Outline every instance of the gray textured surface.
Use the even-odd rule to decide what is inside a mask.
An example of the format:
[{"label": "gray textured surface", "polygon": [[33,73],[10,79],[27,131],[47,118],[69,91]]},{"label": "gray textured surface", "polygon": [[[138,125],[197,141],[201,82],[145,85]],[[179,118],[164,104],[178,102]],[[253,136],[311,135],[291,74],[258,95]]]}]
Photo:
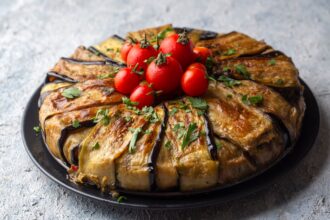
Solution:
[{"label": "gray textured surface", "polygon": [[[0,0],[0,173],[0,219],[102,219],[157,218],[225,219],[248,218],[273,219],[330,219],[330,161],[329,156],[330,110],[330,37],[330,2],[326,0],[322,1],[244,1],[158,1],[123,1],[121,3],[113,1],[66,1]],[[322,120],[319,136],[314,148],[300,165],[286,176],[277,180],[273,186],[253,195],[218,206],[187,211],[163,212],[152,212],[113,208],[107,205],[83,198],[58,186],[40,172],[34,165],[24,150],[20,134],[20,124],[21,116],[27,101],[34,90],[43,80],[45,71],[54,64],[59,57],[70,54],[76,46],[81,44],[88,45],[97,42],[114,33],[123,34],[127,31],[144,27],[162,24],[172,22],[178,26],[188,26],[224,32],[237,30],[265,40],[276,48],[284,51],[291,56],[300,70],[302,78],[307,81],[317,97],[320,108]]]}]

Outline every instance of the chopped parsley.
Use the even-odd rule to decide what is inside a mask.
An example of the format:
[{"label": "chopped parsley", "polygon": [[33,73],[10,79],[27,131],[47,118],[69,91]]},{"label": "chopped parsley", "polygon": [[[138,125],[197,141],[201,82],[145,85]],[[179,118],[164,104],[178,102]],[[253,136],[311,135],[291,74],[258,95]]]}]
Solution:
[{"label": "chopped parsley", "polygon": [[247,105],[257,105],[263,102],[263,97],[262,95],[250,96],[248,97],[247,95],[243,95],[242,98],[242,102]]},{"label": "chopped parsley", "polygon": [[92,146],[92,150],[96,150],[100,148],[100,146],[98,142],[97,142]]},{"label": "chopped parsley", "polygon": [[208,70],[211,70],[215,62],[213,58],[210,56],[208,57],[207,58],[205,64],[205,65]]},{"label": "chopped parsley", "polygon": [[113,69],[110,73],[106,74],[98,75],[97,78],[99,79],[114,78],[115,76],[119,71],[120,70],[119,67],[113,67]]},{"label": "chopped parsley", "polygon": [[176,115],[174,114],[178,112],[178,109],[174,107],[174,109],[173,107],[169,113],[170,115],[171,116]]},{"label": "chopped parsley", "polygon": [[232,88],[235,86],[237,86],[241,84],[241,82],[237,80],[235,80],[231,78],[224,75],[222,75],[218,78],[220,82],[221,80],[227,87]]},{"label": "chopped parsley", "polygon": [[277,85],[283,85],[284,84],[284,80],[282,79],[277,79],[275,83]]},{"label": "chopped parsley", "polygon": [[158,122],[159,120],[158,116],[153,107],[151,106],[148,107],[146,106],[142,108],[142,112],[144,115],[144,116],[149,122],[154,123]]},{"label": "chopped parsley", "polygon": [[235,70],[240,74],[246,79],[249,79],[250,78],[250,74],[247,70],[245,65],[243,64],[239,64],[235,66]]},{"label": "chopped parsley", "polygon": [[133,118],[129,115],[125,116],[124,118],[126,122],[130,122],[132,119]]},{"label": "chopped parsley", "polygon": [[117,198],[117,202],[120,203],[121,203],[125,200],[127,200],[127,197],[123,196],[120,196]]},{"label": "chopped parsley", "polygon": [[170,149],[172,146],[172,144],[168,139],[164,146],[165,148]]},{"label": "chopped parsley", "polygon": [[224,72],[227,72],[231,69],[227,66],[226,66],[222,68],[223,73]]},{"label": "chopped parsley", "polygon": [[129,153],[134,153],[136,149],[136,143],[139,135],[142,131],[142,128],[138,128],[134,129],[130,129],[132,133],[133,131],[132,137],[129,144]]},{"label": "chopped parsley", "polygon": [[78,90],[80,89],[73,87],[71,87],[66,89],[60,94],[63,96],[69,99],[71,99],[79,97],[81,94],[81,90]]},{"label": "chopped parsley", "polygon": [[94,124],[95,123],[101,122],[104,125],[108,125],[110,121],[109,112],[109,110],[107,109],[99,109],[96,114],[96,115],[93,120]]},{"label": "chopped parsley", "polygon": [[123,96],[122,101],[126,106],[136,106],[140,103],[137,102],[134,102],[129,99],[130,98],[124,97]]},{"label": "chopped parsley", "polygon": [[188,128],[185,132],[183,136],[183,140],[181,146],[182,151],[185,147],[190,146],[188,145],[198,139],[199,135],[198,131],[197,130],[197,125],[196,123],[192,123],[190,124],[189,124]]},{"label": "chopped parsley", "polygon": [[72,127],[75,128],[81,127],[80,126],[80,122],[78,120],[74,120],[72,123]]},{"label": "chopped parsley", "polygon": [[37,136],[39,134],[41,130],[40,126],[34,126],[33,129],[35,132]]},{"label": "chopped parsley", "polygon": [[223,54],[224,56],[228,56],[232,55],[236,53],[236,50],[234,49],[229,49],[224,53]]},{"label": "chopped parsley", "polygon": [[272,59],[268,61],[268,65],[275,65],[276,63],[276,61],[273,57]]},{"label": "chopped parsley", "polygon": [[208,109],[208,105],[206,101],[204,99],[200,98],[188,97],[188,99],[190,102],[193,108],[194,106],[195,110],[196,108],[199,116],[200,115],[204,114],[207,109]]},{"label": "chopped parsley", "polygon": [[218,150],[221,149],[222,145],[222,141],[221,143],[220,140],[216,140],[216,146]]}]

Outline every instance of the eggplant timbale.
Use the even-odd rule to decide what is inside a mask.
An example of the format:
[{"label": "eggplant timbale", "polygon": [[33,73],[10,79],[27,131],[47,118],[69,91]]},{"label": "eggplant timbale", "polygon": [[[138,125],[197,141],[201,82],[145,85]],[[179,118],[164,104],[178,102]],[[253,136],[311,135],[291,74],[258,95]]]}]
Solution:
[{"label": "eggplant timbale", "polygon": [[[45,143],[54,157],[60,160],[68,167],[77,166],[76,170],[70,169],[74,182],[95,185],[103,190],[121,189],[139,191],[162,191],[175,190],[188,191],[237,183],[266,169],[281,158],[295,143],[299,135],[305,108],[303,89],[298,77],[298,71],[290,58],[282,52],[275,50],[263,41],[259,41],[239,32],[224,34],[188,28],[173,28],[171,24],[128,33],[126,38],[141,40],[145,36],[153,43],[156,36],[185,31],[196,46],[208,47],[213,53],[213,59],[209,71],[210,80],[207,94],[197,99],[183,96],[170,100],[159,101],[156,106],[139,110],[122,102],[123,95],[115,91],[113,77],[117,69],[125,66],[120,57],[120,50],[126,39],[114,35],[101,43],[87,48],[80,45],[69,58],[61,58],[48,73],[39,100],[39,117]],[[70,89],[80,93],[76,96],[64,96],[65,91]],[[188,133],[194,138],[186,140]]]}]

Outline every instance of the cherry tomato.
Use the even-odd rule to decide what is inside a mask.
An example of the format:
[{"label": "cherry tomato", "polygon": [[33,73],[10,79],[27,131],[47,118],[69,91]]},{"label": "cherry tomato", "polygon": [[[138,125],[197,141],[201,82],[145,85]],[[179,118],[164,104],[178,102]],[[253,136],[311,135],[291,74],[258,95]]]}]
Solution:
[{"label": "cherry tomato", "polygon": [[131,68],[123,68],[119,70],[114,79],[114,85],[116,90],[122,93],[127,95],[131,93],[138,85],[140,81],[140,76],[133,72]]},{"label": "cherry tomato", "polygon": [[194,63],[190,65],[189,65],[187,69],[187,70],[191,69],[195,69],[196,68],[201,70],[207,72],[207,70],[205,66],[206,65],[204,65],[200,63]]},{"label": "cherry tomato", "polygon": [[138,103],[137,108],[142,108],[145,106],[149,106],[153,105],[154,101],[154,92],[152,88],[150,86],[146,85],[138,85],[131,94],[130,96],[130,100]]},{"label": "cherry tomato", "polygon": [[181,86],[186,95],[193,96],[200,96],[204,94],[207,90],[208,86],[208,80],[206,76],[206,72],[202,70],[197,68],[192,68],[194,69],[188,69],[183,75],[181,79]]},{"label": "cherry tomato", "polygon": [[127,42],[122,46],[121,51],[121,56],[122,60],[126,62],[127,61],[127,57],[129,52],[133,46],[134,45],[130,42]]},{"label": "cherry tomato", "polygon": [[181,66],[178,61],[177,61],[172,57],[168,57],[164,54],[160,53],[157,58],[157,59],[151,62],[147,69],[146,74],[146,80],[156,91],[160,91],[165,94],[171,93],[172,92],[178,88],[180,84],[180,80],[183,73]]},{"label": "cherry tomato", "polygon": [[171,35],[163,40],[160,45],[160,49],[159,50],[163,53],[168,53],[180,63],[182,67],[182,69],[185,69],[188,65],[192,63],[194,58],[193,49],[192,50],[193,47],[191,42],[187,37],[185,33],[185,32],[181,34],[175,34]]},{"label": "cherry tomato", "polygon": [[212,56],[212,51],[209,49],[205,47],[195,47],[193,50],[193,51],[195,55],[195,61],[201,62],[201,63],[205,64],[206,61],[208,57]]},{"label": "cherry tomato", "polygon": [[130,50],[127,56],[127,65],[132,68],[136,66],[136,64],[138,65],[137,68],[137,70],[143,70],[145,71],[147,67],[147,65],[146,61],[151,57],[155,57],[157,56],[157,52],[152,46],[147,43],[141,43],[134,45]]}]

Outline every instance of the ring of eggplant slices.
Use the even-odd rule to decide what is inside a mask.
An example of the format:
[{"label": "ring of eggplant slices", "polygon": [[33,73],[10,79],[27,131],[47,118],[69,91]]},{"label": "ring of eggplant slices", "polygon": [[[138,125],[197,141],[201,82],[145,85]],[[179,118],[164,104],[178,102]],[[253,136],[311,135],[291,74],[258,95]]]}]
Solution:
[{"label": "ring of eggplant slices", "polygon": [[[118,189],[138,191],[190,191],[236,183],[268,167],[295,144],[299,134],[305,107],[303,96],[303,88],[298,77],[299,73],[291,59],[282,52],[275,50],[263,41],[259,41],[239,32],[232,32],[225,34],[187,28],[174,28],[170,24],[159,27],[150,28],[128,33],[126,38],[142,39],[146,33],[148,41],[154,42],[155,36],[186,30],[193,44],[211,49],[215,59],[208,74],[212,77],[206,95],[197,100],[187,97],[179,97],[173,100],[162,101],[155,106],[138,110],[122,103],[123,95],[115,91],[112,77],[116,69],[125,66],[120,56],[120,49],[126,40],[115,34],[99,44],[87,48],[83,46],[78,47],[70,57],[60,59],[48,73],[40,95],[39,106],[40,125],[45,143],[53,156],[67,166],[72,179],[77,183],[95,185],[104,191]],[[189,132],[194,135],[194,140],[190,142],[183,138]],[[71,97],[63,97],[63,92],[69,88]]]}]

